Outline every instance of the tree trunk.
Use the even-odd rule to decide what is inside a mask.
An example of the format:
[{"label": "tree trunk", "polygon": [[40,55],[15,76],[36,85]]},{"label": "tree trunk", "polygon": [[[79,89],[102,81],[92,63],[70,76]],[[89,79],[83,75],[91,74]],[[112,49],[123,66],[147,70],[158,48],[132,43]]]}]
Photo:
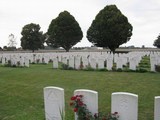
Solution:
[{"label": "tree trunk", "polygon": [[69,49],[66,49],[66,52],[69,52]]},{"label": "tree trunk", "polygon": [[113,52],[114,55],[115,53],[116,48],[108,48],[112,51],[110,52]]},{"label": "tree trunk", "polygon": [[67,51],[65,52],[69,52],[70,48],[63,48]]}]

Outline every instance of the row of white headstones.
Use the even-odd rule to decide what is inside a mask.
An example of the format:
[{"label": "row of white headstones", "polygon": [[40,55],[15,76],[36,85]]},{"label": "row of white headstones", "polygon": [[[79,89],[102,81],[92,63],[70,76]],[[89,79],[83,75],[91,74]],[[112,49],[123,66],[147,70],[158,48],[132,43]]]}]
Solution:
[{"label": "row of white headstones", "polygon": [[[117,93],[112,93],[111,102],[111,113],[118,112],[119,117],[118,120],[138,120],[138,95],[130,93],[122,92],[115,92]],[[50,86],[52,87],[45,87],[44,90],[44,98],[45,112],[45,116],[46,120],[64,120],[65,116],[65,108],[64,89],[62,88],[56,87]],[[92,90],[80,89],[79,89],[74,91],[74,95],[83,95],[83,101],[87,106],[88,110],[92,113],[93,116],[96,113],[98,113],[98,92]],[[154,107],[154,120],[160,120],[160,96],[156,96],[155,98]],[[75,120],[77,120],[77,117],[75,113]]]},{"label": "row of white headstones", "polygon": [[[108,70],[112,70],[113,64],[114,63],[116,63],[116,69],[123,69],[123,65],[127,65],[128,62],[129,64],[129,69],[134,70],[136,70],[136,68],[139,64],[142,59],[142,57],[146,55],[149,56],[150,56],[150,63],[151,67],[150,71],[155,71],[155,65],[159,65],[160,63],[160,52],[130,52],[126,54],[115,54],[104,52],[71,52],[67,53],[1,53],[0,56],[0,61],[2,61],[2,65],[6,64],[9,60],[11,61],[11,65],[17,65],[19,62],[19,66],[24,66],[29,67],[29,63],[44,63],[48,64],[50,62],[48,61],[53,61],[53,68],[58,68],[59,66],[59,64],[57,63],[61,62],[68,65],[70,67],[76,69],[85,69],[89,66],[94,69],[103,69],[105,68]],[[106,67],[105,66],[105,61],[106,63]]]}]

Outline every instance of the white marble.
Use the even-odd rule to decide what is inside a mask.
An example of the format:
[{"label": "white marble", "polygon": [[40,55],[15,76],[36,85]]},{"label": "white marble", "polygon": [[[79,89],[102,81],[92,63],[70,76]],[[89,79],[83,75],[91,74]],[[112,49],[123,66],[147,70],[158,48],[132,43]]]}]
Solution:
[{"label": "white marble", "polygon": [[74,64],[75,59],[74,56],[70,56],[69,59],[69,67],[74,68],[75,68],[75,62]]},{"label": "white marble", "polygon": [[155,72],[155,65],[157,65],[157,61],[156,56],[152,55],[150,55],[150,59],[151,71]]},{"label": "white marble", "polygon": [[134,70],[136,70],[136,58],[132,57],[134,58],[130,58],[129,61],[129,69]]},{"label": "white marble", "polygon": [[2,65],[5,65],[6,63],[6,58],[4,57],[2,57]]},{"label": "white marble", "polygon": [[118,112],[119,116],[119,119],[117,120],[138,120],[138,95],[133,94],[124,92],[115,92],[117,93],[112,93],[111,107],[111,111],[112,113],[117,112]]},{"label": "white marble", "polygon": [[81,59],[81,57],[77,56],[75,58],[75,69],[80,69]]},{"label": "white marble", "polygon": [[113,58],[109,58],[111,57],[107,58],[107,70],[112,70],[113,64]]},{"label": "white marble", "polygon": [[89,61],[87,57],[82,57],[83,69],[86,69],[88,67],[89,63]]},{"label": "white marble", "polygon": [[26,56],[24,59],[24,65],[27,67],[29,67],[29,60]]},{"label": "white marble", "polygon": [[44,98],[45,112],[45,116],[46,120],[64,120],[65,111],[64,96],[64,89],[62,88],[56,87],[50,86],[52,87],[45,87],[44,90]]},{"label": "white marble", "polygon": [[100,58],[98,58],[98,69],[104,69],[104,59]]},{"label": "white marble", "polygon": [[[98,113],[98,92],[92,90],[82,89],[78,89],[74,91],[74,95],[83,95],[83,101],[87,106],[87,108],[91,113],[93,115],[96,113]],[[77,116],[75,113],[75,120],[77,120]]]},{"label": "white marble", "polygon": [[116,63],[116,69],[122,69],[123,67],[123,62],[121,57],[118,57]]},{"label": "white marble", "polygon": [[95,58],[91,58],[90,60],[90,64],[91,68],[96,69],[97,67],[96,59]]},{"label": "white marble", "polygon": [[58,66],[58,58],[53,58],[53,68],[56,68],[57,70]]},{"label": "white marble", "polygon": [[155,98],[154,105],[154,120],[160,120],[160,96],[156,96]]}]

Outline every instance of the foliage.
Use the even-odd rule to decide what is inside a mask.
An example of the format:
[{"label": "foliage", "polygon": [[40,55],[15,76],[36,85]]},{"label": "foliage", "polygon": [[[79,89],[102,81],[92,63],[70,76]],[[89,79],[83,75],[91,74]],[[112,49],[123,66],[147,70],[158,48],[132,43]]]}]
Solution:
[{"label": "foliage", "polygon": [[98,71],[109,71],[105,68],[101,68],[103,69],[98,69]]},{"label": "foliage", "polygon": [[7,46],[3,46],[3,50],[7,50],[9,48]]},{"label": "foliage", "polygon": [[73,70],[75,68],[69,67],[69,65],[62,63],[61,66],[63,70]]},{"label": "foliage", "polygon": [[115,52],[115,49],[119,47],[121,45],[129,41],[131,36],[132,36],[132,26],[128,21],[127,17],[124,16],[118,8],[114,5],[109,5],[107,6],[97,14],[96,18],[93,21],[87,32],[87,36],[88,40],[94,44],[95,45],[101,47],[108,47],[111,51]]},{"label": "foliage", "polygon": [[120,68],[119,68],[115,71],[120,72],[124,71]]},{"label": "foliage", "polygon": [[61,12],[57,18],[52,20],[52,21],[49,26],[47,34],[48,35],[46,43],[50,46],[55,47],[62,47],[68,52],[71,47],[78,43],[82,39],[83,35],[83,34],[80,27],[78,23],[75,19],[69,12],[65,11],[63,12]]},{"label": "foliage", "polygon": [[140,68],[135,71],[138,72],[142,73],[149,72],[147,70],[143,68]]},{"label": "foliage", "polygon": [[28,24],[23,27],[22,30],[21,35],[22,33],[21,44],[22,48],[26,50],[27,49],[32,50],[34,53],[34,51],[40,49],[38,48],[42,48],[44,47],[43,42],[44,44],[45,36],[44,37],[43,32],[39,31],[40,29],[40,28],[39,24],[30,23],[32,24]]},{"label": "foliage", "polygon": [[95,69],[93,69],[90,65],[90,64],[87,66],[86,67],[84,70],[85,71],[95,71]]},{"label": "foliage", "polygon": [[73,111],[76,113],[78,118],[76,119],[81,120],[118,120],[118,112],[112,113],[114,114],[103,115],[99,113],[95,113],[93,116],[92,113],[87,109],[87,105],[85,104],[84,103],[82,99],[83,97],[83,95],[75,95],[77,96],[72,96],[71,98],[72,102],[70,102],[70,106],[74,107],[73,108]]},{"label": "foliage", "polygon": [[155,40],[153,45],[158,48],[160,48],[160,35],[159,35],[156,40]]}]

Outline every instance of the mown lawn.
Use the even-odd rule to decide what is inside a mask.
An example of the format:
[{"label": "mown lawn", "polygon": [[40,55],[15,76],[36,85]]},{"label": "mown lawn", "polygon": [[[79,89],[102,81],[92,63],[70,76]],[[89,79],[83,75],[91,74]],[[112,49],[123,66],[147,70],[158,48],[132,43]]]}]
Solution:
[{"label": "mown lawn", "polygon": [[97,91],[99,96],[99,111],[106,113],[110,112],[111,104],[111,93],[116,92],[128,92],[140,95],[139,96],[139,120],[153,120],[154,100],[154,96],[160,96],[160,73],[152,73],[148,72],[146,73],[124,72],[89,71],[83,71],[52,69],[52,64],[44,65],[38,65],[30,65],[30,68],[9,68],[0,66],[0,120],[44,120],[44,105],[43,92],[43,88],[47,86],[54,86],[61,87],[65,89],[65,97],[66,105],[65,103],[66,116],[66,120],[74,120],[74,114],[70,106],[69,107],[70,98],[72,95],[74,90],[79,89],[89,89]]}]

